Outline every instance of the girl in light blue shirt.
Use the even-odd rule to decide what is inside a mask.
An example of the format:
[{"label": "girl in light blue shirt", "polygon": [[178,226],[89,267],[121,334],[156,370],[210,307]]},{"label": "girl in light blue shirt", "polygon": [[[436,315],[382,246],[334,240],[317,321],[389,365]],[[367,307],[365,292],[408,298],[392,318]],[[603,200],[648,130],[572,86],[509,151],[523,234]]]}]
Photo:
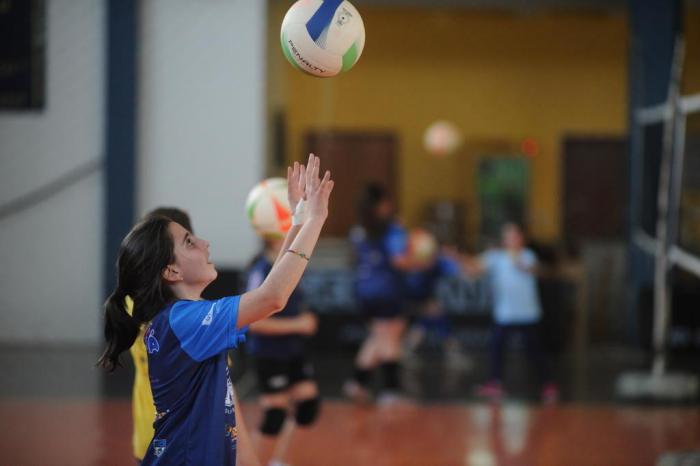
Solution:
[{"label": "girl in light blue shirt", "polygon": [[542,400],[548,402],[556,401],[558,397],[558,388],[551,380],[546,361],[542,350],[539,324],[542,313],[538,294],[536,277],[537,259],[533,251],[525,247],[525,238],[522,230],[517,224],[509,223],[502,227],[502,247],[488,251],[476,260],[466,262],[467,272],[471,275],[487,274],[492,290],[494,324],[491,353],[491,380],[477,388],[477,394],[484,397],[497,399],[503,396],[502,380],[503,364],[503,350],[509,338],[516,334],[520,334],[524,342],[527,353],[532,362],[542,384]]}]

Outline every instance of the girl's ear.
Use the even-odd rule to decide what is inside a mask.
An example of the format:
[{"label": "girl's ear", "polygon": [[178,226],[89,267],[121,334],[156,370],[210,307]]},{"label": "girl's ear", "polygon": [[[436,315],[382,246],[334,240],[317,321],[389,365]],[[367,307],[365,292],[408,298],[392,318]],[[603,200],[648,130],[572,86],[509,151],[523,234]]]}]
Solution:
[{"label": "girl's ear", "polygon": [[168,265],[163,269],[162,274],[163,279],[170,282],[174,282],[181,281],[182,277],[179,271],[175,265]]}]

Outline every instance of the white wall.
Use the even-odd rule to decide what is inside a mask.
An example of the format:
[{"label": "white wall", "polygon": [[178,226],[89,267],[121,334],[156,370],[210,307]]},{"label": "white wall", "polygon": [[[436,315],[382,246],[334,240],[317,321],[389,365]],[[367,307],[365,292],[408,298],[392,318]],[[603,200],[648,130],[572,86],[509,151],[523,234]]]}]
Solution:
[{"label": "white wall", "polygon": [[[0,343],[94,343],[99,341],[102,295],[103,181],[101,170],[41,203],[16,215],[0,220]],[[104,40],[105,4],[97,0],[47,0],[46,105],[42,111],[22,112],[0,112],[0,206],[31,192],[79,166],[102,156],[104,115]]]},{"label": "white wall", "polygon": [[212,257],[218,266],[242,266],[259,246],[245,218],[243,206],[248,190],[262,177],[264,161],[265,14],[266,0],[149,0],[142,3],[141,27],[139,153],[138,208],[140,215],[161,204],[183,207],[189,211],[197,234],[211,242]]},{"label": "white wall", "polygon": [[[242,207],[247,193],[263,172],[265,2],[256,0],[149,0],[142,2],[141,37],[138,207],[140,214],[160,204],[179,205],[190,211],[198,233],[212,242],[212,256],[219,266],[239,266],[246,262],[258,245],[246,222]],[[101,321],[104,208],[103,171],[99,171],[39,204],[0,221],[0,344],[91,344],[101,342]],[[105,81],[104,68],[106,4],[99,0],[49,0],[47,4],[47,103],[41,112],[0,112],[0,206],[32,192],[75,168],[103,156],[105,115],[104,98]]]}]

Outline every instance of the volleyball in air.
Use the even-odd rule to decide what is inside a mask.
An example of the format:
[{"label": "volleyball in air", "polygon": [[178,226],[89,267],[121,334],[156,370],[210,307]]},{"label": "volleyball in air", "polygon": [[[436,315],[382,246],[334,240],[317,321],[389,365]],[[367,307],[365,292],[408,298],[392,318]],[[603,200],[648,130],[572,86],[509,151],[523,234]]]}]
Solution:
[{"label": "volleyball in air", "polygon": [[287,180],[283,178],[269,178],[256,185],[250,192],[245,203],[245,207],[248,220],[258,235],[265,238],[282,238],[291,227],[292,216],[287,194]]},{"label": "volleyball in air", "polygon": [[419,228],[415,228],[410,231],[408,235],[408,256],[414,261],[420,263],[429,263],[434,260],[438,253],[438,243],[434,235],[425,229]]},{"label": "volleyball in air", "polygon": [[448,121],[441,120],[433,123],[427,128],[424,134],[424,147],[430,154],[439,157],[443,157],[451,154],[460,146],[462,139],[460,131],[455,124]]},{"label": "volleyball in air", "polygon": [[295,68],[312,75],[320,77],[331,77],[351,69],[358,60],[364,48],[365,38],[364,24],[358,11],[350,2],[343,0],[299,0],[292,5],[284,17],[281,28],[281,44],[284,55]]}]

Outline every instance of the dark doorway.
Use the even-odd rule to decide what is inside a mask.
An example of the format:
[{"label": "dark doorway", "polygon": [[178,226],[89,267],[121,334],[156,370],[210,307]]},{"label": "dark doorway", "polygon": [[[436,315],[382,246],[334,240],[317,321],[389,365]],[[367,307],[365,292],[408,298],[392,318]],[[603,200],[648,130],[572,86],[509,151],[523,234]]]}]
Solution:
[{"label": "dark doorway", "polygon": [[586,240],[622,240],[625,235],[627,210],[628,177],[626,144],[624,139],[613,137],[607,138],[595,137],[571,137],[564,140],[563,188],[564,196],[564,235],[568,242],[576,244]]},{"label": "dark doorway", "polygon": [[586,305],[581,324],[586,330],[588,340],[592,342],[606,342],[623,340],[628,325],[625,314],[619,311],[624,307],[626,249],[625,236],[627,220],[628,176],[626,144],[622,138],[610,137],[571,137],[564,140],[563,181],[563,233],[570,251],[579,257],[585,292],[582,296]]},{"label": "dark doorway", "polygon": [[355,132],[329,131],[331,132],[311,132],[306,135],[306,153],[313,152],[321,159],[322,169],[331,170],[336,184],[333,194],[331,211],[324,230],[324,237],[347,237],[350,228],[356,223],[356,201],[362,187],[369,182],[380,182],[393,194],[394,200],[398,203],[396,174],[398,147],[395,136],[391,133]]}]

